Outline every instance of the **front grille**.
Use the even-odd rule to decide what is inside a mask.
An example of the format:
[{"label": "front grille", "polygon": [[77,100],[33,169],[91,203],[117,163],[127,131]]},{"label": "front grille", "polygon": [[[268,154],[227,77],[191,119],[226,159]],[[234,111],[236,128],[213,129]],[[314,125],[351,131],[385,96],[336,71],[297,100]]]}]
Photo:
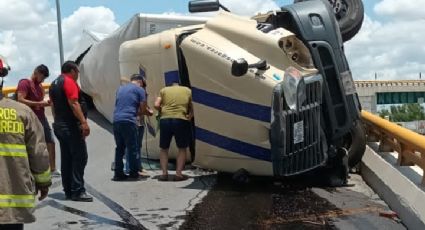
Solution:
[{"label": "front grille", "polygon": [[[309,83],[306,82],[306,100],[298,110],[291,110],[285,103],[283,92],[280,99],[274,98],[274,103],[279,102],[280,103],[280,118],[275,117],[272,127],[272,136],[277,126],[276,122],[279,122],[280,136],[281,139],[280,148],[277,149],[276,143],[272,143],[272,150],[274,171],[275,175],[282,176],[289,176],[299,174],[310,170],[323,164],[326,159],[326,155],[322,149],[320,125],[321,105],[321,100],[322,94],[320,81],[314,81]],[[274,97],[279,96],[275,92]],[[278,108],[274,105],[274,109]],[[276,110],[274,114],[278,114]]]}]

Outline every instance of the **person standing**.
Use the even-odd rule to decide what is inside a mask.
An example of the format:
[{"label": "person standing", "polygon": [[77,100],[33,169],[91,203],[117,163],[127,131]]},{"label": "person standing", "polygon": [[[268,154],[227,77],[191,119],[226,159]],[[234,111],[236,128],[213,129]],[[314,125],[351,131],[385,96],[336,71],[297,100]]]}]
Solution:
[{"label": "person standing", "polygon": [[22,103],[30,107],[34,112],[37,116],[43,126],[45,138],[47,144],[47,148],[49,153],[50,165],[51,171],[53,176],[60,176],[60,172],[56,169],[56,164],[55,143],[52,136],[52,132],[49,123],[45,114],[45,107],[50,106],[49,102],[44,100],[45,94],[44,90],[42,86],[42,82],[49,77],[49,69],[44,65],[39,65],[34,69],[32,76],[28,79],[21,79],[18,84],[17,91],[17,100]]},{"label": "person standing", "polygon": [[[47,197],[51,180],[49,164],[49,156],[42,132],[43,128],[39,120],[32,110],[25,105],[10,99],[3,97],[2,93],[3,79],[0,86],[0,127],[0,229],[5,230],[20,230],[24,228],[24,224],[31,223],[35,221],[33,213],[35,205],[35,195],[40,194],[38,199],[42,200]],[[0,57],[0,69],[3,68],[3,62]],[[7,74],[0,74],[2,77]]]},{"label": "person standing", "polygon": [[[137,115],[136,119],[136,123],[138,128],[138,139],[139,149],[141,149],[142,151],[143,140],[145,129],[145,115]],[[125,155],[126,162],[124,166],[124,172],[129,175],[130,163],[130,156],[128,153],[129,148],[126,148]],[[139,175],[143,176],[147,176],[147,174],[145,170],[144,170],[142,166],[141,155],[141,151],[139,151],[140,157],[136,157],[139,159],[138,162],[140,165]],[[143,78],[141,87],[145,90],[145,98],[147,102],[147,94],[146,89],[147,85],[146,80],[142,75]],[[148,108],[150,110],[149,105]]]},{"label": "person standing", "polygon": [[193,111],[191,90],[188,87],[180,86],[176,80],[171,86],[163,88],[160,92],[160,96],[155,100],[155,107],[160,113],[160,161],[162,172],[162,174],[159,179],[160,181],[164,181],[168,180],[168,154],[171,141],[174,135],[177,146],[179,150],[177,158],[177,166],[175,180],[179,181],[187,179],[182,173],[186,162],[186,153],[190,143],[191,137],[191,126],[190,122],[193,116]]},{"label": "person standing", "polygon": [[[141,168],[140,153],[139,134],[137,122],[137,116],[143,115],[147,115],[151,116],[154,113],[148,108],[146,100],[146,91],[142,88],[144,79],[143,76],[137,74],[130,77],[131,82],[122,86],[117,90],[115,107],[113,121],[114,138],[116,143],[115,156],[114,181],[120,181],[128,179],[139,179],[140,177],[139,172]],[[129,169],[129,177],[123,171],[123,157],[126,151],[128,155]]]},{"label": "person standing", "polygon": [[79,69],[76,63],[72,61],[66,61],[62,67],[62,74],[52,82],[49,90],[49,94],[52,106],[52,112],[54,119],[53,127],[54,132],[60,143],[61,159],[62,183],[66,198],[75,201],[88,202],[92,202],[93,198],[87,194],[84,185],[84,172],[88,159],[87,148],[85,139],[90,133],[90,129],[86,120],[87,112],[85,108],[80,88],[76,82],[79,76]]}]

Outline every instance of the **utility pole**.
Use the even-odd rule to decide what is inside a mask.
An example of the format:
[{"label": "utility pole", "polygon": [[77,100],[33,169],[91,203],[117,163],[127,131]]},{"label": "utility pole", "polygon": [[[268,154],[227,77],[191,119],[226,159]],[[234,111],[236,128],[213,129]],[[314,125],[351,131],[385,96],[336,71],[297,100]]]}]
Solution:
[{"label": "utility pole", "polygon": [[63,42],[62,37],[62,29],[61,16],[60,5],[60,1],[58,0],[56,0],[57,19],[58,29],[58,38],[59,42],[60,60],[60,65],[62,66],[64,62]]}]

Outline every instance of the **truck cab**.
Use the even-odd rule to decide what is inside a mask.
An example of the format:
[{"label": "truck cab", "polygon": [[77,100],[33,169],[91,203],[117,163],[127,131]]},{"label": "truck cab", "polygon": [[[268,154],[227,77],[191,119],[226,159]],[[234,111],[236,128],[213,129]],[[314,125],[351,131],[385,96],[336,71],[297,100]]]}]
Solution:
[{"label": "truck cab", "polygon": [[[350,146],[347,146],[347,139],[358,125],[360,107],[351,74],[343,50],[343,43],[335,17],[330,7],[322,1],[307,1],[284,7],[279,11],[255,17],[251,19],[235,15],[228,12],[221,12],[203,24],[167,30],[160,33],[123,43],[120,48],[119,58],[121,78],[127,78],[135,73],[143,73],[147,79],[148,104],[152,104],[160,89],[169,85],[175,79],[192,90],[195,116],[193,122],[193,142],[191,148],[191,158],[194,164],[200,167],[227,172],[235,172],[241,168],[254,175],[286,177],[300,174],[322,167],[334,168],[344,165],[343,160],[349,157]],[[150,156],[159,155],[158,136],[152,127],[147,143],[147,151]],[[155,126],[155,122],[147,121],[148,125]]]}]

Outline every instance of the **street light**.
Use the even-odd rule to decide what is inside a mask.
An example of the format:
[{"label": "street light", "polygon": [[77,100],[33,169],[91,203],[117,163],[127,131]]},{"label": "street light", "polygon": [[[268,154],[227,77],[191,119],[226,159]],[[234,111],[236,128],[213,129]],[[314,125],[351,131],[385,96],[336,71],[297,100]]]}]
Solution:
[{"label": "street light", "polygon": [[62,66],[64,62],[63,44],[62,35],[61,15],[60,6],[60,1],[58,0],[56,0],[57,19],[58,29],[59,48],[60,54],[60,65]]}]

